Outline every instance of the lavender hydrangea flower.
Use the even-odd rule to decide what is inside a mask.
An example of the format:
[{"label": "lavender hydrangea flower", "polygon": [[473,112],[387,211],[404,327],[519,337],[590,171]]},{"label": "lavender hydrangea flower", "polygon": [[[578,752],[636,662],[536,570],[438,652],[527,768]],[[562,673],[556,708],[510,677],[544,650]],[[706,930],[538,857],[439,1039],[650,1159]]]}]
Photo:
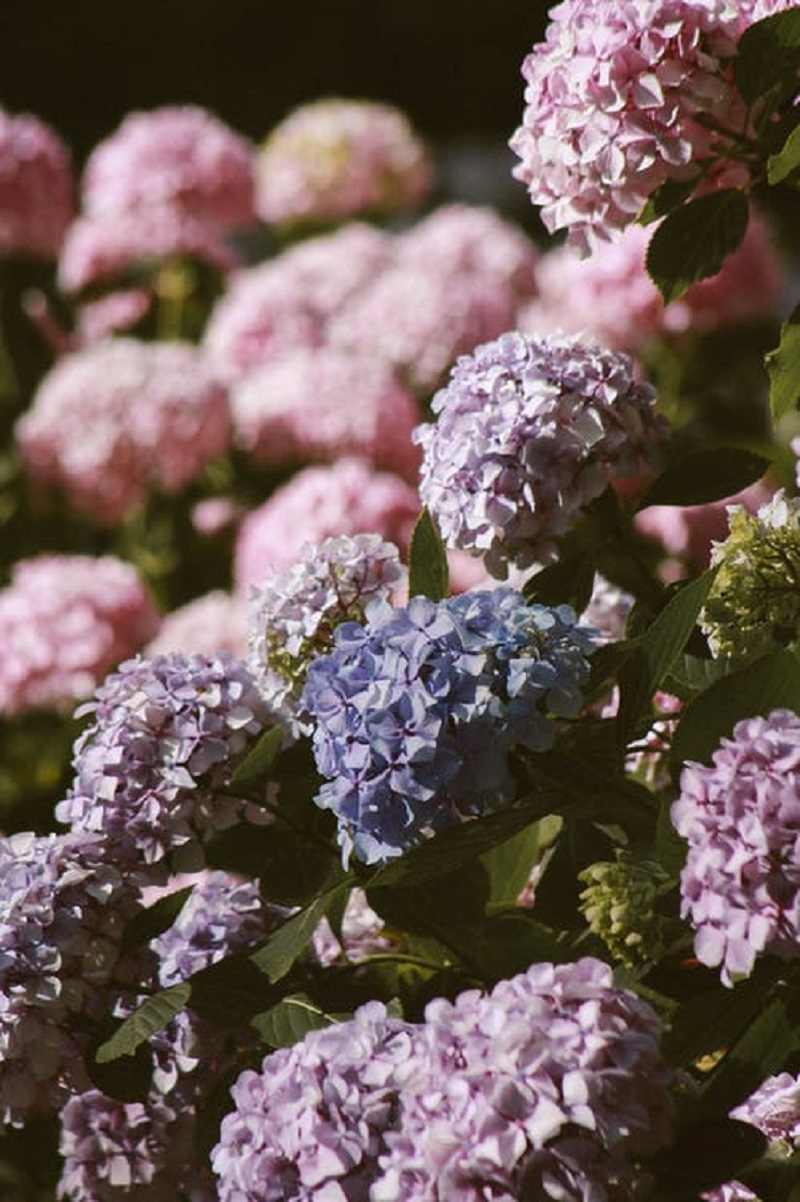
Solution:
[{"label": "lavender hydrangea flower", "polygon": [[301,704],[315,720],[314,749],[318,770],[327,779],[317,796],[317,804],[337,814],[343,851],[371,864],[397,855],[450,825],[510,805],[517,791],[508,756],[514,744],[536,751],[550,747],[556,732],[553,716],[572,717],[580,709],[592,643],[588,632],[576,626],[574,613],[567,607],[527,606],[521,594],[506,586],[492,591],[478,591],[437,603],[418,596],[400,610],[378,602],[368,608],[366,625],[345,622],[336,628],[333,652],[311,663]]},{"label": "lavender hydrangea flower", "polygon": [[504,577],[509,561],[525,568],[553,557],[555,541],[570,528],[584,507],[603,492],[612,476],[633,475],[651,459],[663,426],[654,411],[655,393],[650,385],[638,381],[632,361],[625,355],[582,344],[578,337],[531,338],[513,332],[481,346],[457,361],[447,386],[437,393],[431,405],[438,421],[419,427],[415,435],[424,452],[420,496],[436,518],[446,543],[484,556],[488,571]]},{"label": "lavender hydrangea flower", "polygon": [[138,911],[138,890],[107,857],[102,838],[91,834],[37,836],[27,832],[0,839],[0,1124],[21,1125],[32,1112],[51,1109],[63,1099],[67,1090],[89,1086],[82,1059],[92,1022],[102,1021],[118,999],[129,969],[135,983],[139,964],[122,965],[119,946],[126,922]]},{"label": "lavender hydrangea flower", "polygon": [[694,951],[703,964],[719,968],[725,985],[750,974],[758,955],[769,951],[787,959],[796,957],[800,948],[800,892],[797,868],[797,849],[800,830],[800,718],[789,710],[775,710],[767,718],[757,717],[737,723],[731,739],[723,739],[710,767],[689,762],[681,774],[681,792],[670,813],[674,827],[690,844],[681,878],[682,912],[695,929]]},{"label": "lavender hydrangea flower", "polygon": [[245,664],[226,653],[212,656],[172,654],[128,661],[109,677],[82,712],[93,712],[94,720],[75,745],[75,780],[67,798],[56,809],[58,820],[79,829],[103,832],[117,862],[144,874],[144,880],[159,880],[169,857],[179,857],[183,868],[197,868],[202,836],[229,825],[243,810],[245,804],[223,793],[239,762],[273,720]]},{"label": "lavender hydrangea flower", "polygon": [[377,1173],[378,1154],[385,1152],[384,1133],[396,1120],[400,1087],[419,1070],[415,1056],[416,1028],[389,1015],[381,1002],[372,1002],[360,1008],[351,1021],[311,1033],[296,1047],[277,1050],[265,1059],[260,1072],[246,1070],[231,1089],[236,1108],[223,1119],[219,1141],[212,1154],[212,1166],[219,1179],[219,1202],[321,1202],[339,1200],[365,1201]]},{"label": "lavender hydrangea flower", "polygon": [[361,534],[351,537],[344,535],[323,540],[319,545],[305,544],[299,561],[286,572],[274,572],[251,590],[249,633],[249,666],[267,702],[296,732],[303,728],[299,712],[306,672],[313,659],[332,650],[335,626],[344,621],[363,621],[366,604],[377,598],[388,599],[393,589],[406,579],[396,546],[373,534]]},{"label": "lavender hydrangea flower", "polygon": [[[795,1151],[800,1143],[800,1081],[789,1073],[784,1072],[766,1079],[748,1099],[732,1111],[730,1117],[751,1124],[770,1140],[770,1157],[788,1157]],[[734,1180],[702,1195],[706,1202],[757,1202],[756,1195],[744,1184]]]},{"label": "lavender hydrangea flower", "polygon": [[453,1202],[546,1197],[575,1200],[631,1197],[637,1180],[632,1158],[663,1147],[671,1138],[670,1074],[658,1051],[660,1022],[652,1008],[630,991],[614,988],[610,967],[587,957],[567,965],[538,964],[511,980],[500,982],[488,996],[469,990],[452,1003],[439,998],[427,1006],[419,1055],[425,1066],[424,1082],[413,1080],[403,1093],[400,1121],[385,1136],[391,1153],[381,1158],[382,1175],[370,1195],[371,1202],[423,1202],[435,1198]]}]

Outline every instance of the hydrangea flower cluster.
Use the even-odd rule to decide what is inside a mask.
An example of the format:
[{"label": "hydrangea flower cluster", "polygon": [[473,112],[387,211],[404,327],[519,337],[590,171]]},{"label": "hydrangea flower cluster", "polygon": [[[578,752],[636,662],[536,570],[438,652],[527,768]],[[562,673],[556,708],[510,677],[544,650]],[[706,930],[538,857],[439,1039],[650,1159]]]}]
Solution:
[{"label": "hydrangea flower cluster", "polygon": [[556,735],[554,716],[570,717],[580,709],[592,643],[589,632],[578,628],[569,607],[528,606],[519,592],[506,587],[469,593],[437,603],[418,596],[398,611],[379,601],[368,608],[366,624],[344,623],[335,628],[333,652],[310,663],[301,704],[316,721],[313,743],[317,767],[327,780],[316,797],[317,804],[336,813],[344,854],[372,864],[398,855],[448,826],[504,807],[515,801],[516,789],[508,754],[515,744],[536,752],[550,747]]},{"label": "hydrangea flower cluster", "polygon": [[424,452],[420,489],[422,499],[436,518],[446,544],[484,555],[488,571],[502,578],[511,562],[525,568],[554,556],[554,541],[568,530],[589,502],[601,494],[612,476],[633,475],[651,459],[664,427],[655,412],[654,388],[637,380],[633,363],[627,356],[585,345],[576,337],[527,338],[512,332],[458,359],[448,384],[435,395],[432,406],[437,422],[420,426],[415,435]]},{"label": "hydrangea flower cluster", "polygon": [[[755,1126],[770,1142],[770,1155],[784,1157],[792,1155],[800,1142],[800,1082],[788,1072],[767,1078],[747,1100],[732,1111],[730,1117]],[[757,1198],[753,1191],[739,1181],[731,1181],[703,1195],[707,1202],[757,1202]]]},{"label": "hydrangea flower cluster", "polygon": [[325,967],[336,964],[358,964],[375,955],[392,952],[402,948],[403,940],[400,935],[387,930],[385,922],[369,904],[365,892],[357,887],[351,890],[342,915],[339,937],[335,935],[327,918],[323,918],[312,936],[312,948],[316,960]]},{"label": "hydrangea flower cluster", "polygon": [[748,168],[730,153],[737,137],[746,132],[747,109],[733,86],[729,63],[740,35],[749,24],[770,13],[791,7],[791,0],[712,0],[702,3],[685,0],[565,0],[552,10],[544,42],[536,46],[523,63],[526,106],[521,124],[510,143],[520,160],[514,174],[526,184],[549,232],[566,228],[570,245],[585,252],[633,222],[648,198],[664,181],[700,179],[703,172],[717,186],[734,186],[749,183]]},{"label": "hydrangea flower cluster", "polygon": [[412,485],[395,474],[376,471],[365,461],[352,457],[344,457],[331,466],[309,467],[297,473],[262,505],[247,514],[240,525],[236,542],[233,573],[237,591],[243,595],[274,572],[290,570],[301,557],[305,543],[319,544],[329,537],[374,532],[403,549],[407,546],[419,509],[419,495]]},{"label": "hydrangea flower cluster", "polygon": [[243,803],[224,792],[238,763],[273,721],[245,664],[224,653],[212,657],[176,654],[131,660],[109,677],[81,712],[91,712],[94,720],[75,744],[75,779],[66,799],[57,806],[56,817],[76,829],[103,832],[111,858],[146,883],[157,883],[163,876],[168,857],[181,860],[180,867],[188,871],[203,864],[199,844],[204,835],[228,826],[243,810]]},{"label": "hydrangea flower cluster", "polygon": [[227,451],[230,425],[227,396],[200,351],[188,344],[138,342],[133,339],[121,338],[95,344],[63,357],[45,377],[30,408],[17,424],[16,438],[25,467],[37,488],[62,490],[73,506],[99,525],[113,525],[145,501],[152,488],[175,494],[193,480],[210,459]]},{"label": "hydrangea flower cluster", "polygon": [[69,153],[60,139],[50,127],[31,115],[11,115],[0,108],[0,257],[22,256],[49,259],[56,259],[65,233],[73,215],[73,179]]},{"label": "hydrangea flower cluster", "polygon": [[750,718],[735,725],[732,738],[723,738],[710,766],[688,762],[681,775],[681,792],[671,811],[672,823],[690,846],[681,878],[682,914],[695,929],[694,951],[702,963],[719,969],[726,986],[751,973],[757,956],[767,951],[788,959],[797,956],[800,945],[800,893],[797,868],[797,853],[800,824],[800,718],[789,710],[775,710],[766,718]]},{"label": "hydrangea flower cluster", "polygon": [[329,98],[303,105],[289,114],[269,135],[259,152],[257,166],[258,179],[257,208],[263,221],[280,226],[341,221],[358,216],[390,216],[415,207],[425,198],[432,184],[432,166],[424,146],[403,113],[385,103]]},{"label": "hydrangea flower cluster", "polygon": [[332,652],[335,627],[343,621],[363,621],[367,605],[376,598],[389,599],[394,589],[406,580],[397,548],[375,534],[327,538],[320,545],[306,544],[298,562],[286,572],[271,574],[252,590],[250,598],[249,639],[249,665],[263,696],[273,710],[295,730],[301,729],[300,700],[308,667],[315,657]]},{"label": "hydrangea flower cluster", "polygon": [[206,655],[214,655],[224,651],[243,659],[247,652],[247,619],[246,606],[242,600],[221,590],[214,590],[168,613],[164,618],[156,635],[145,647],[144,653],[149,658],[176,652],[188,655],[199,652]]},{"label": "hydrangea flower cluster", "polygon": [[380,1002],[362,1007],[351,1022],[309,1034],[302,1043],[266,1057],[260,1073],[245,1071],[232,1089],[235,1110],[225,1118],[211,1162],[220,1179],[220,1202],[310,1202],[327,1198],[369,1198],[376,1202],[407,1202],[435,1198],[471,1202],[484,1198],[543,1196],[577,1199],[627,1196],[638,1181],[632,1158],[663,1146],[670,1139],[670,1075],[658,1053],[659,1020],[646,1002],[613,986],[610,968],[593,959],[566,965],[539,964],[485,995],[470,990],[452,1003],[440,999],[428,1004],[424,1023],[414,1026],[389,1018]]},{"label": "hydrangea flower cluster", "polygon": [[45,555],[17,561],[13,568],[11,583],[0,592],[0,713],[14,716],[35,709],[68,709],[77,701],[87,698],[108,672],[137,651],[156,633],[161,620],[155,604],[132,566],[111,556]]},{"label": "hydrangea flower cluster", "polygon": [[700,624],[715,655],[739,657],[758,654],[778,642],[790,642],[796,637],[800,620],[800,498],[789,498],[780,490],[753,515],[740,505],[729,506],[729,533],[726,540],[713,546],[710,560],[717,573],[700,618]]},{"label": "hydrangea flower cluster", "polygon": [[231,391],[231,410],[235,441],[259,464],[280,466],[293,463],[333,462],[345,455],[359,456],[379,467],[415,481],[420,457],[411,435],[421,416],[417,400],[380,358],[331,347],[313,349],[290,352],[249,375]]},{"label": "hydrangea flower cluster", "polygon": [[81,1055],[85,1048],[81,1028],[88,1034],[92,1022],[101,1022],[112,1012],[124,975],[120,952],[121,938],[126,923],[138,910],[138,890],[107,857],[102,838],[84,833],[39,836],[26,832],[0,839],[0,1113],[0,1124],[21,1125],[30,1114],[57,1106],[67,1090],[89,1086]]}]

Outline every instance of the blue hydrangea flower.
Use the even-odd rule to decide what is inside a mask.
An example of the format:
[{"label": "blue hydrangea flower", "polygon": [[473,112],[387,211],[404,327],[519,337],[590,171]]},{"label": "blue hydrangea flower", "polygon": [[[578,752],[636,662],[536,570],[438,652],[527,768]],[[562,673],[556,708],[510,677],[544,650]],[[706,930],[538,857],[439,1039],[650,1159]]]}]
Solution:
[{"label": "blue hydrangea flower", "polygon": [[344,623],[336,629],[333,653],[310,664],[302,703],[315,720],[314,749],[318,770],[327,779],[316,797],[319,805],[337,814],[343,850],[370,864],[396,856],[449,825],[505,807],[515,800],[516,788],[508,757],[514,744],[536,751],[550,748],[557,731],[556,718],[574,716],[580,708],[592,643],[589,631],[579,628],[569,607],[528,606],[519,591],[508,588],[466,594],[437,603],[419,596],[399,610],[380,603],[369,607],[367,624]]}]

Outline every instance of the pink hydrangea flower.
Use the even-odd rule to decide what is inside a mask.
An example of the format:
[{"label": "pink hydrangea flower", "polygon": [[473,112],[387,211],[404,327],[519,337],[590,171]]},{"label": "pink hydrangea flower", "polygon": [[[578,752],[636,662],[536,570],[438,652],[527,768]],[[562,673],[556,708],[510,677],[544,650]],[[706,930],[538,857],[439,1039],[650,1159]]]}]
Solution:
[{"label": "pink hydrangea flower", "polygon": [[35,709],[69,709],[78,700],[85,699],[116,665],[140,649],[157,631],[161,619],[152,599],[132,566],[111,556],[43,555],[19,561],[13,568],[11,583],[0,592],[0,713],[15,715]]},{"label": "pink hydrangea flower", "polygon": [[100,341],[113,335],[128,332],[147,316],[155,302],[155,294],[147,288],[132,288],[118,290],[81,306],[77,313],[75,334],[78,345]]},{"label": "pink hydrangea flower", "polygon": [[221,590],[215,590],[191,601],[166,615],[155,637],[148,643],[144,653],[149,657],[177,652],[189,655],[197,653],[211,656],[225,651],[244,659],[247,649],[247,619],[246,608],[242,600]]},{"label": "pink hydrangea flower", "polygon": [[269,134],[258,157],[258,211],[264,222],[281,225],[311,222],[339,221],[359,215],[391,215],[416,206],[428,193],[432,184],[432,167],[425,148],[402,113],[389,105],[375,102],[330,98],[306,104],[293,111]]},{"label": "pink hydrangea flower", "polygon": [[703,0],[566,0],[552,10],[545,41],[534,47],[523,64],[526,106],[522,123],[510,141],[520,161],[513,174],[525,183],[549,231],[567,229],[570,244],[585,252],[633,222],[651,193],[668,179],[697,179],[707,163],[713,167],[712,183],[729,186],[748,182],[748,171],[728,156],[731,139],[695,119],[699,113],[735,136],[746,128],[746,108],[733,86],[729,64],[738,39],[747,26],[767,13],[791,7],[790,0]]},{"label": "pink hydrangea flower", "polygon": [[264,264],[239,273],[213,311],[204,340],[211,359],[227,380],[238,379],[290,350],[320,346],[326,340],[328,324],[347,299],[360,290],[381,271],[392,255],[392,238],[368,226],[354,223],[332,234],[305,241]]},{"label": "pink hydrangea flower", "polygon": [[294,351],[253,373],[231,391],[231,407],[234,435],[239,444],[259,463],[280,465],[289,462],[332,462],[344,455],[358,455],[378,466],[412,479],[416,476],[421,456],[410,437],[421,416],[416,400],[380,359],[323,346],[315,351]]},{"label": "pink hydrangea flower", "polygon": [[129,338],[94,344],[62,358],[40,384],[32,406],[17,425],[17,443],[27,471],[37,488],[62,490],[70,502],[99,525],[112,525],[145,501],[149,491],[155,487],[174,494],[194,479],[208,460],[226,451],[229,435],[229,412],[226,392],[216,380],[201,352],[186,343],[141,343]]},{"label": "pink hydrangea flower", "polygon": [[92,218],[131,216],[148,209],[165,209],[207,224],[219,230],[245,226],[254,221],[254,147],[211,113],[197,106],[176,106],[129,114],[115,132],[96,147],[87,161],[82,183],[84,211]]},{"label": "pink hydrangea flower", "polygon": [[246,594],[251,585],[258,585],[269,573],[289,569],[300,557],[303,545],[308,542],[318,544],[328,537],[345,534],[375,533],[403,548],[407,546],[413,524],[419,510],[419,498],[415,489],[400,477],[386,472],[377,472],[362,460],[346,457],[329,467],[312,467],[299,472],[260,507],[250,512],[241,523],[234,556],[234,579],[237,590]]},{"label": "pink hydrangea flower", "polygon": [[74,191],[71,162],[66,147],[50,127],[31,115],[13,116],[0,108],[0,256],[20,255],[48,259],[56,258],[66,230],[73,217]]}]

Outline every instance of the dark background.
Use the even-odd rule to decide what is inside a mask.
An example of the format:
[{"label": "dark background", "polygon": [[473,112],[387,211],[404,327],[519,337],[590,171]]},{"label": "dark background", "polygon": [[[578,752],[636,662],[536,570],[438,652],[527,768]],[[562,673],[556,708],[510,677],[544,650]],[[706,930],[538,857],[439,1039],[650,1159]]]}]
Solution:
[{"label": "dark background", "polygon": [[80,162],[99,139],[110,133],[129,110],[173,103],[198,103],[210,108],[235,128],[258,140],[294,106],[323,95],[358,96],[392,102],[405,110],[419,131],[437,145],[463,140],[503,146],[522,113],[521,61],[545,26],[545,0],[213,0],[0,0],[0,103],[10,111],[33,111],[56,127]]}]

